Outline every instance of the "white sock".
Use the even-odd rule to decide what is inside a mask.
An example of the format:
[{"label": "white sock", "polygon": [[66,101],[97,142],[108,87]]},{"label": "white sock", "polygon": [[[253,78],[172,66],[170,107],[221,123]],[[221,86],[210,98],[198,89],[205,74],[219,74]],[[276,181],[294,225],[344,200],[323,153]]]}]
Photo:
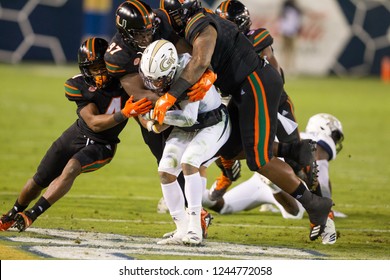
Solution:
[{"label": "white sock", "polygon": [[176,179],[173,183],[165,184],[161,184],[162,191],[166,205],[176,225],[179,234],[183,234],[187,232],[188,219],[187,214],[185,210],[185,203],[183,194],[179,184]]},{"label": "white sock", "polygon": [[190,175],[185,175],[185,194],[187,199],[188,207],[189,220],[188,231],[192,231],[196,233],[201,235],[202,229],[201,231],[200,217],[202,205],[202,197],[203,185],[201,177],[199,173],[195,173]]},{"label": "white sock", "polygon": [[318,179],[320,186],[322,196],[325,197],[331,198],[331,191],[329,185],[329,162],[326,160],[317,160],[318,168]]}]

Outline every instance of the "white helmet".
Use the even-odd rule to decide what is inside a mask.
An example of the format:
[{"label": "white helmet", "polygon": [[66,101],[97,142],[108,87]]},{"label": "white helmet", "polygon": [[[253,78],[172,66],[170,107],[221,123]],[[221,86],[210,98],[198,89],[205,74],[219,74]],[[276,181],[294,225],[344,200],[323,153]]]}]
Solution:
[{"label": "white helmet", "polygon": [[178,65],[178,56],[177,51],[174,45],[170,42],[166,40],[157,40],[150,44],[143,52],[139,68],[139,72],[143,80],[146,87],[151,90],[158,93],[164,92],[168,90],[170,85],[173,83],[175,75]]},{"label": "white helmet", "polygon": [[332,138],[335,143],[337,154],[342,148],[342,141],[344,140],[344,136],[341,122],[335,117],[329,114],[324,113],[320,113],[315,115],[310,118],[307,124],[305,131],[309,133],[322,133]]}]

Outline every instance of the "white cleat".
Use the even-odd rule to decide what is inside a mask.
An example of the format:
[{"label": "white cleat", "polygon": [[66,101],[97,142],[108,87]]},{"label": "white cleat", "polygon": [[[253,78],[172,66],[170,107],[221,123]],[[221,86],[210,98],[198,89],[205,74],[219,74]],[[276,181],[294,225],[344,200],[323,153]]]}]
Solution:
[{"label": "white cleat", "polygon": [[265,204],[262,204],[259,210],[259,212],[264,212],[279,213],[280,211],[277,207],[272,204],[268,204],[269,203]]},{"label": "white cleat", "polygon": [[328,218],[325,227],[324,231],[321,235],[322,240],[322,244],[335,244],[337,239],[337,235],[334,221],[329,217]]},{"label": "white cleat", "polygon": [[175,233],[169,237],[161,240],[156,243],[159,245],[183,245],[183,240],[182,242],[183,236],[184,235]]},{"label": "white cleat", "polygon": [[182,243],[188,246],[201,246],[202,242],[202,236],[203,235],[199,234],[194,233],[196,232],[190,231],[182,238]]},{"label": "white cleat", "polygon": [[178,230],[173,230],[175,231],[168,232],[163,235],[162,238],[164,238],[164,239],[172,237],[177,231]]}]

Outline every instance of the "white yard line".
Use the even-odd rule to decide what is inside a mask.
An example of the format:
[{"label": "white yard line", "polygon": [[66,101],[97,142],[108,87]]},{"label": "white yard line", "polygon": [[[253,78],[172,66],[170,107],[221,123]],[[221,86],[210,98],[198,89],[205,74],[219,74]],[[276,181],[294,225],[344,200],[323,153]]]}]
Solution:
[{"label": "white yard line", "polygon": [[22,248],[28,251],[48,258],[63,259],[74,259],[85,260],[108,259],[117,260],[134,259],[133,255],[155,255],[222,258],[247,260],[252,259],[266,259],[270,260],[277,259],[319,259],[327,257],[318,252],[280,247],[273,247],[235,244],[231,243],[215,242],[210,242],[206,241],[204,246],[200,247],[173,246],[161,245],[155,244],[159,239],[152,238],[125,236],[125,235],[72,231],[52,229],[29,228],[28,230],[38,234],[37,237],[26,237],[22,235],[6,238],[11,241],[16,242],[21,244]]}]

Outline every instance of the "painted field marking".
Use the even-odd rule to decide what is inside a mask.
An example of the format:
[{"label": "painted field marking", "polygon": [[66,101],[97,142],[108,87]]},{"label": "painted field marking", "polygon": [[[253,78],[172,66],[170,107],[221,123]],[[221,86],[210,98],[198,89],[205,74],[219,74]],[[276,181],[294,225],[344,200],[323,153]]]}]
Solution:
[{"label": "painted field marking", "polygon": [[5,238],[10,241],[16,242],[20,244],[21,248],[35,254],[49,258],[62,259],[93,260],[101,259],[118,260],[134,259],[133,255],[155,255],[199,257],[211,258],[240,259],[244,260],[255,259],[265,259],[269,260],[278,259],[319,259],[326,258],[326,256],[315,251],[295,249],[280,247],[259,246],[217,242],[205,242],[205,246],[199,247],[193,247],[166,245],[157,245],[156,242],[160,239],[152,238],[127,236],[123,235],[80,231],[73,231],[53,229],[29,228],[28,230],[35,233],[37,237],[25,237],[21,235]]}]

